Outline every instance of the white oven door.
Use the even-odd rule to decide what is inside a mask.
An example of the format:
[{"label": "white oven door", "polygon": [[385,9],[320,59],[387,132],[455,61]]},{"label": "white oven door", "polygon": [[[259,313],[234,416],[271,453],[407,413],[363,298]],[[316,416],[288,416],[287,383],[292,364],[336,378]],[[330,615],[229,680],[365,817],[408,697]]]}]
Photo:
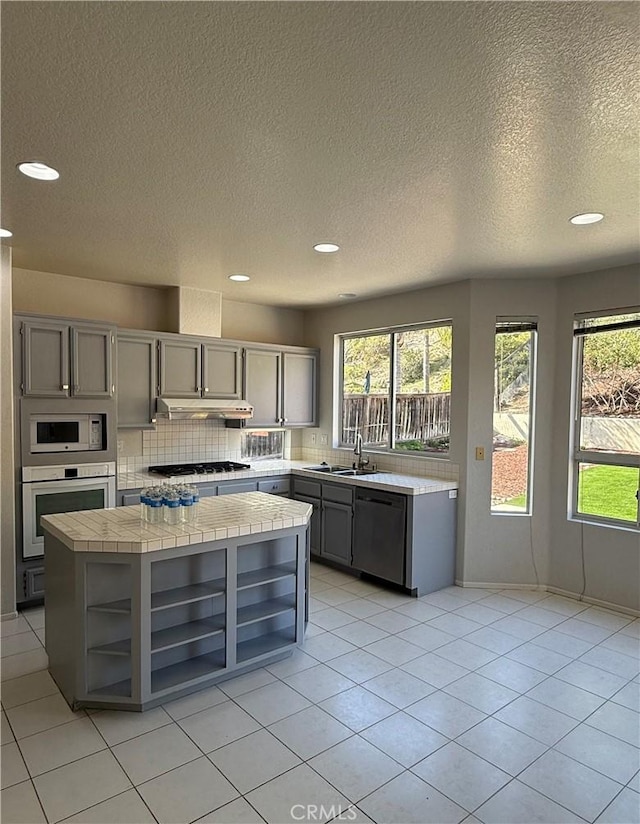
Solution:
[{"label": "white oven door", "polygon": [[44,534],[40,524],[40,516],[84,510],[107,508],[115,506],[115,477],[87,478],[57,481],[22,483],[23,520],[23,559],[44,555]]}]

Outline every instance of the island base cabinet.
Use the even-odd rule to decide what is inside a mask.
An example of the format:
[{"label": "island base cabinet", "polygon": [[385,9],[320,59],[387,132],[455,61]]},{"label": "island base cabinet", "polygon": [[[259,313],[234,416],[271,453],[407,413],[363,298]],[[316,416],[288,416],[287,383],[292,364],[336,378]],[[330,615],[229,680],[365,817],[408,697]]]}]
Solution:
[{"label": "island base cabinet", "polygon": [[276,530],[265,535],[236,538],[143,553],[74,552],[47,531],[45,535],[45,566],[48,584],[45,612],[46,643],[50,672],[71,707],[103,707],[140,711],[285,657],[304,639],[307,567],[307,526]]}]

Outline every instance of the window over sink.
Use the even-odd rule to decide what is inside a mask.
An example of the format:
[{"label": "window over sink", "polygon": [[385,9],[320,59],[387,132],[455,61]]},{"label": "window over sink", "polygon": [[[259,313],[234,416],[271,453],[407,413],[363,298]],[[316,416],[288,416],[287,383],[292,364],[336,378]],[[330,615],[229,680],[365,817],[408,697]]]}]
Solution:
[{"label": "window over sink", "polygon": [[452,324],[450,319],[431,323],[362,332],[339,336],[340,348],[340,445],[353,447],[360,433],[365,448],[424,454],[448,455],[449,450],[450,428],[452,334]]}]

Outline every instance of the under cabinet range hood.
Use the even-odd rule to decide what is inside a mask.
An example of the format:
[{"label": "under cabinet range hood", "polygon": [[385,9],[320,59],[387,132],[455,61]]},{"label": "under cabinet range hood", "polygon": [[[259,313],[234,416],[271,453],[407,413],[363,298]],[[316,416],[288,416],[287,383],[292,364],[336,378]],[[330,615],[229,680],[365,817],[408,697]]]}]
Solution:
[{"label": "under cabinet range hood", "polygon": [[214,419],[243,420],[250,419],[253,415],[253,408],[246,400],[235,400],[199,398],[173,399],[157,398],[157,416],[168,420],[195,420]]}]

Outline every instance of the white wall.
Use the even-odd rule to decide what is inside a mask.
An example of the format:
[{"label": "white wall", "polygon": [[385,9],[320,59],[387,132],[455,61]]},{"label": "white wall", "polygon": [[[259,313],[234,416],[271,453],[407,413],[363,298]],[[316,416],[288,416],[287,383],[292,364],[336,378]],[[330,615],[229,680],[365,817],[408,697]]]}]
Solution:
[{"label": "white wall", "polygon": [[127,285],[14,268],[13,273],[13,311],[17,313],[30,313],[106,321],[127,328],[172,331],[169,309],[170,290],[157,288]]},{"label": "white wall", "polygon": [[[457,579],[463,582],[536,585],[537,581],[578,594],[582,591],[580,537],[584,529],[587,597],[640,610],[640,540],[637,533],[567,522],[568,455],[570,408],[572,325],[574,312],[640,304],[640,283],[636,266],[559,279],[473,280],[305,313],[305,343],[321,348],[320,411],[319,434],[332,434],[334,403],[334,334],[452,317],[454,330],[451,445],[451,460],[459,466],[459,483]],[[538,320],[537,396],[534,441],[533,517],[490,515],[494,340],[496,316],[535,316]],[[475,446],[484,446],[486,461],[475,461]],[[304,448],[310,448],[312,429],[303,433]]]},{"label": "white wall", "polygon": [[270,306],[266,306],[222,299],[222,338],[288,345],[304,345],[304,313],[299,310]]},{"label": "white wall", "polygon": [[[469,455],[466,476],[466,511],[462,552],[462,579],[466,582],[505,583],[534,585],[547,580],[549,563],[549,484],[551,472],[551,438],[553,427],[553,397],[556,338],[555,319],[556,280],[479,280],[471,282],[471,297],[467,408]],[[537,392],[534,437],[533,517],[490,514],[496,316],[536,316],[538,323]],[[475,446],[484,446],[486,460],[475,461]]]},{"label": "white wall", "polygon": [[2,456],[0,463],[0,611],[3,616],[15,613],[15,491],[13,433],[12,321],[11,268],[11,249],[4,246],[0,249],[0,449]]},{"label": "white wall", "polygon": [[[320,347],[319,422],[318,430],[303,430],[303,448],[312,449],[311,436],[314,431],[318,435],[327,434],[331,443],[333,432],[334,408],[338,400],[334,395],[334,336],[342,333],[444,319],[453,319],[451,448],[450,461],[460,467],[460,495],[458,501],[458,560],[462,560],[464,545],[462,541],[466,504],[467,420],[470,285],[467,281],[454,284],[351,303],[305,313],[305,341],[308,346]],[[442,464],[443,459],[422,459],[407,457],[402,462],[435,467]],[[396,468],[392,462],[376,456],[376,462],[388,469]]]},{"label": "white wall", "polygon": [[551,503],[551,551],[550,584],[560,589],[579,593],[583,590],[582,551],[584,545],[586,596],[640,610],[640,538],[637,532],[575,522],[567,520],[569,471],[568,453],[570,441],[572,344],[573,317],[575,313],[640,306],[640,271],[636,265],[589,274],[560,279],[558,283],[556,369],[553,437],[552,442],[554,462],[550,485]]}]

